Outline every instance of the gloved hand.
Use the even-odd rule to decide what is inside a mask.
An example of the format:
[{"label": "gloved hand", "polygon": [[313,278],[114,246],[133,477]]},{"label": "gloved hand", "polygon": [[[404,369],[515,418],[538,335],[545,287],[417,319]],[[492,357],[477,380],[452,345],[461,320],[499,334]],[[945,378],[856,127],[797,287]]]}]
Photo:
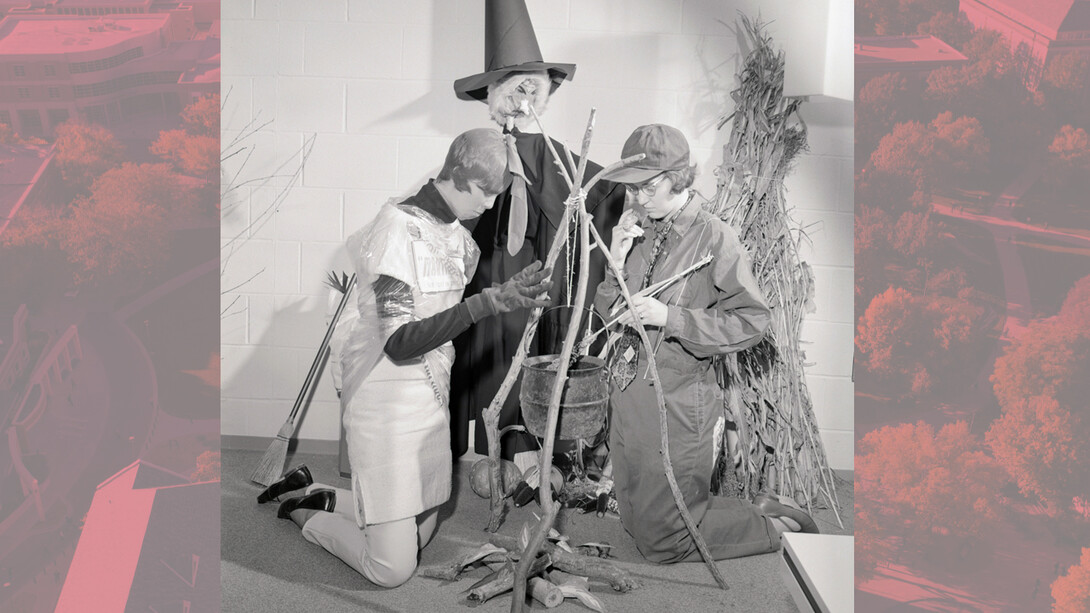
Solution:
[{"label": "gloved hand", "polygon": [[544,269],[540,261],[535,261],[501,285],[485,289],[481,293],[490,303],[496,314],[509,312],[522,308],[545,307],[550,305],[547,296],[540,299],[536,297],[552,288],[551,269]]}]

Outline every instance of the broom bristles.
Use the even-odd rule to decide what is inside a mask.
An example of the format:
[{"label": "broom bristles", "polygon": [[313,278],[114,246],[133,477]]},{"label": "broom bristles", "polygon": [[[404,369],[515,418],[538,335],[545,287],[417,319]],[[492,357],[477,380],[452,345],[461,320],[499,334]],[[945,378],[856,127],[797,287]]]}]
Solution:
[{"label": "broom bristles", "polygon": [[267,487],[278,480],[283,472],[290,438],[294,430],[294,425],[290,420],[283,425],[265,453],[256,469],[252,475],[251,480],[263,486]]}]

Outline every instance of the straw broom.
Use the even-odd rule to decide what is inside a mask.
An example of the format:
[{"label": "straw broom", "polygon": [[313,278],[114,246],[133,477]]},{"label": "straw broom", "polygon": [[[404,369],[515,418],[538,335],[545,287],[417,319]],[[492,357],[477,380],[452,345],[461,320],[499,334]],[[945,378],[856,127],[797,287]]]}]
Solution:
[{"label": "straw broom", "polygon": [[760,22],[752,22],[741,14],[741,30],[750,47],[732,95],[735,111],[720,121],[719,128],[732,121],[722,167],[717,169],[719,189],[709,211],[734,226],[752,258],[754,275],[773,313],[768,337],[755,348],[721,359],[717,369],[723,386],[730,382],[725,398],[738,426],[738,437],[744,453],[741,465],[732,470],[728,463],[716,477],[718,489],[725,489],[731,473],[741,482],[737,493],[747,498],[762,489],[792,496],[810,507],[821,498],[839,515],[833,476],[825,457],[804,375],[805,357],[800,347],[802,322],[807,311],[812,309],[813,276],[810,267],[799,258],[799,244],[806,239],[805,233],[792,221],[784,202],[783,180],[797,155],[806,149],[806,127],[797,113],[803,99],[783,97],[784,53],[775,51]]},{"label": "straw broom", "polygon": [[338,282],[331,276],[333,286],[343,292],[341,299],[328,327],[324,338],[287,420],[281,427],[250,478],[254,482],[266,487],[278,480],[282,476],[290,439],[295,429],[295,420],[313,384],[315,375],[328,351],[328,346],[334,330],[356,283],[356,274],[344,282]]}]

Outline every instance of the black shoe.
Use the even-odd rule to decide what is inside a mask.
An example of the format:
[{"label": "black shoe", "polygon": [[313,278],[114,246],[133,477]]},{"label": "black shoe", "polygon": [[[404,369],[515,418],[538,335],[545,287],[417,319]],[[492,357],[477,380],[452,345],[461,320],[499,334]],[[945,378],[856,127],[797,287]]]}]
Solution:
[{"label": "black shoe", "polygon": [[278,512],[278,518],[286,519],[290,519],[290,513],[298,509],[309,509],[330,512],[334,512],[336,501],[336,494],[334,490],[328,489],[319,489],[306,496],[291,498],[283,502],[280,506]]},{"label": "black shoe", "polygon": [[788,518],[796,522],[800,527],[800,532],[818,534],[819,530],[815,522],[810,515],[801,510],[780,501],[779,497],[773,494],[762,493],[757,495],[753,502],[766,516],[774,518]]},{"label": "black shoe", "polygon": [[281,495],[288,492],[304,488],[312,484],[313,480],[309,469],[303,465],[289,472],[278,481],[274,483],[264,490],[258,497],[258,503],[261,504],[277,498]]}]

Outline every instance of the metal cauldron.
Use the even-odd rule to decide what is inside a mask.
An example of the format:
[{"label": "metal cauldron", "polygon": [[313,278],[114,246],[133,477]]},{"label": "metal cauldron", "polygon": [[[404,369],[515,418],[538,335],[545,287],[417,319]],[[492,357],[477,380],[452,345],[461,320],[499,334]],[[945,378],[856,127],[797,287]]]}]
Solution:
[{"label": "metal cauldron", "polygon": [[[599,433],[604,426],[609,395],[608,382],[608,370],[604,361],[592,356],[582,356],[568,372],[568,378],[562,393],[556,438],[565,440],[590,439]],[[548,407],[556,377],[558,354],[549,354],[526,359],[522,366],[522,381],[519,396],[523,418],[528,432],[540,438],[544,438],[547,423]]]}]

